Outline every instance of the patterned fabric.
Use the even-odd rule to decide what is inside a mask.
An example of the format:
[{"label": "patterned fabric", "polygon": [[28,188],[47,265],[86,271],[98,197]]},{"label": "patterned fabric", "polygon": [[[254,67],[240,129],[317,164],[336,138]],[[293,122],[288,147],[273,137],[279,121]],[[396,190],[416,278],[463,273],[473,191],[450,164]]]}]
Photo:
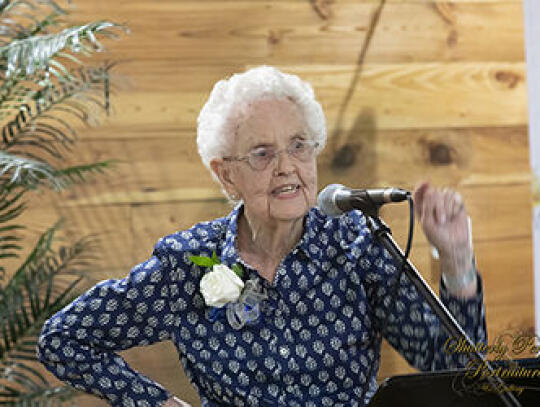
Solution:
[{"label": "patterned fabric", "polygon": [[[226,217],[202,223],[159,240],[150,259],[134,267],[126,279],[102,281],[45,323],[38,345],[38,356],[52,373],[79,389],[105,398],[114,406],[159,406],[170,396],[166,390],[140,373],[133,371],[114,351],[171,339],[176,346],[185,372],[199,393],[203,406],[364,406],[375,392],[381,341],[383,336],[412,364],[422,370],[434,370],[465,365],[464,355],[446,354],[443,348],[447,337],[439,323],[405,275],[399,273],[385,250],[373,240],[362,214],[356,211],[331,219],[313,207],[305,217],[305,232],[298,244],[280,264],[273,283],[269,283],[241,259],[236,246],[237,219],[244,207],[238,206]],[[195,265],[187,258],[191,255],[211,255],[214,250],[227,266],[238,263],[244,266],[244,280],[256,278],[268,298],[262,302],[260,319],[237,330],[232,329],[226,318],[212,318],[199,290],[199,281],[207,269]],[[441,298],[475,342],[486,340],[486,334],[480,278],[478,296],[468,300],[455,299],[441,286]]]}]

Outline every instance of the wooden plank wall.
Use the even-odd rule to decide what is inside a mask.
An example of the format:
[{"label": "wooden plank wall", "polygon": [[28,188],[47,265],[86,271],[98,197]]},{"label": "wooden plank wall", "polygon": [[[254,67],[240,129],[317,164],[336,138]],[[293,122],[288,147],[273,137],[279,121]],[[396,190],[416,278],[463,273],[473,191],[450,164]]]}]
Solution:
[{"label": "wooden plank wall", "polygon": [[[158,237],[225,213],[230,210],[198,158],[195,145],[196,118],[215,81],[251,66],[269,64],[297,74],[312,83],[327,115],[329,143],[319,160],[320,187],[335,181],[356,187],[390,185],[411,189],[418,180],[429,178],[436,184],[452,186],[464,195],[472,218],[477,259],[484,277],[489,333],[491,338],[507,329],[533,331],[533,309],[531,242],[531,198],[527,121],[522,4],[520,0],[459,0],[442,2],[429,0],[337,0],[331,2],[300,0],[259,1],[161,0],[79,0],[72,20],[81,22],[104,18],[128,24],[133,32],[116,42],[105,42],[109,52],[98,58],[122,61],[115,70],[121,79],[112,100],[115,112],[98,127],[81,129],[81,139],[75,160],[79,162],[112,158],[122,160],[110,176],[58,196],[43,195],[28,214],[32,233],[47,227],[59,214],[67,218],[66,235],[71,239],[86,233],[102,233],[102,263],[94,278],[123,277],[133,265],[147,258]],[[159,344],[149,351],[133,350],[124,353],[130,363],[194,405],[200,405],[196,394],[184,377],[171,344]],[[436,287],[436,268],[421,230],[417,227],[412,259]],[[385,217],[400,242],[405,245],[408,211],[405,205],[386,209]],[[412,370],[386,346],[380,378]],[[82,405],[103,405],[88,397]],[[368,47],[364,47],[372,26],[374,30]],[[363,65],[357,64],[364,46]]]}]

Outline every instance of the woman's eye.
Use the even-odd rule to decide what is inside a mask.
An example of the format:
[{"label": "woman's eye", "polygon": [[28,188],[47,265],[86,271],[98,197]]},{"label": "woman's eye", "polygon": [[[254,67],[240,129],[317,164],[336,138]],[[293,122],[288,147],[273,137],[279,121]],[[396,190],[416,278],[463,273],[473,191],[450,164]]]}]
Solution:
[{"label": "woman's eye", "polygon": [[269,150],[265,149],[257,149],[259,150],[254,150],[252,153],[253,156],[259,158],[263,158],[268,157],[271,153]]},{"label": "woman's eye", "polygon": [[302,141],[295,141],[293,144],[293,150],[297,151],[302,150],[305,148],[305,143]]}]

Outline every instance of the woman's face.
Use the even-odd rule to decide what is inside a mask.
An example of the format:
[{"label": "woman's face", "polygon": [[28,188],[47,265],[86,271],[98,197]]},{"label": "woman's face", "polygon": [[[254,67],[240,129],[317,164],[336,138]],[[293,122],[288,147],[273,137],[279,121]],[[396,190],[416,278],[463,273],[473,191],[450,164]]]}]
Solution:
[{"label": "woman's face", "polygon": [[315,153],[308,155],[308,159],[303,161],[289,154],[286,150],[291,144],[298,145],[298,141],[311,141],[306,134],[306,123],[298,107],[288,99],[258,101],[248,106],[248,114],[239,122],[230,156],[242,157],[266,151],[275,151],[279,152],[266,168],[259,170],[253,169],[247,161],[227,161],[222,163],[227,167],[232,190],[244,200],[246,214],[260,222],[266,222],[294,220],[304,216],[316,202],[317,182],[317,175]]}]

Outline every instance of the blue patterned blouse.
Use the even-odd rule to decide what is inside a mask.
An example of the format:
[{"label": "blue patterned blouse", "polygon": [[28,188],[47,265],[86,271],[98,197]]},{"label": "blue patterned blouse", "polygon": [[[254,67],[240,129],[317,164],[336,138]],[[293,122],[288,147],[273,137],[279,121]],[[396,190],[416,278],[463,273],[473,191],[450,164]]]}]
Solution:
[{"label": "blue patterned blouse", "polygon": [[[104,398],[113,406],[159,406],[171,395],[158,384],[131,368],[115,351],[171,339],[177,348],[185,372],[199,393],[203,406],[365,406],[376,390],[376,376],[379,365],[381,340],[384,336],[411,364],[422,370],[434,370],[464,365],[463,355],[447,355],[443,348],[446,336],[438,321],[405,276],[399,274],[388,254],[373,238],[361,213],[356,211],[331,219],[313,207],[305,217],[305,232],[298,244],[280,263],[273,283],[269,283],[241,259],[236,246],[237,220],[243,206],[237,206],[228,216],[200,224],[158,240],[151,258],[133,268],[125,279],[102,281],[46,322],[38,342],[38,357],[53,374],[77,388]],[[225,265],[243,264],[244,280],[255,279],[268,298],[262,301],[260,318],[234,330],[225,316],[210,311],[199,291],[199,280],[208,269],[194,265],[188,258],[192,255],[211,255],[214,250]],[[442,286],[439,295],[475,343],[486,340],[486,334],[481,284],[477,296],[467,300],[453,298]]]}]

